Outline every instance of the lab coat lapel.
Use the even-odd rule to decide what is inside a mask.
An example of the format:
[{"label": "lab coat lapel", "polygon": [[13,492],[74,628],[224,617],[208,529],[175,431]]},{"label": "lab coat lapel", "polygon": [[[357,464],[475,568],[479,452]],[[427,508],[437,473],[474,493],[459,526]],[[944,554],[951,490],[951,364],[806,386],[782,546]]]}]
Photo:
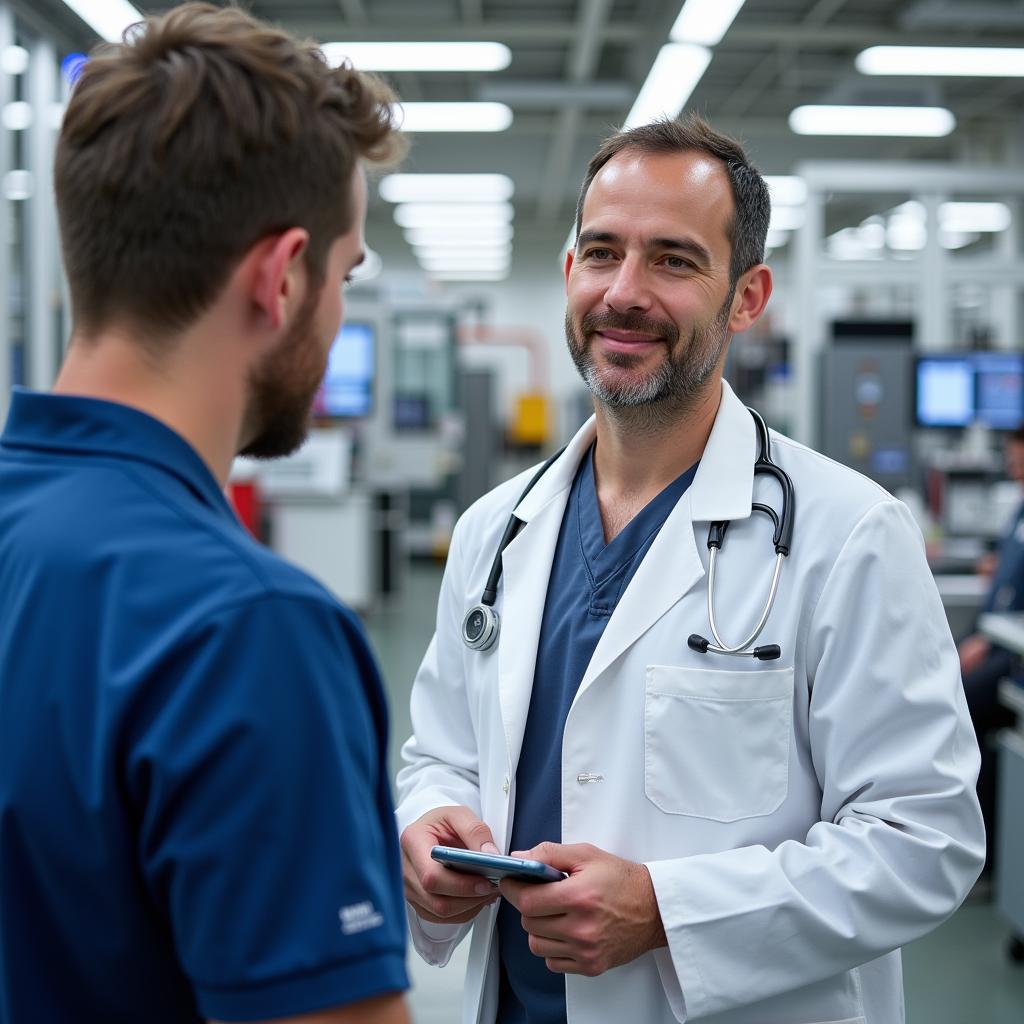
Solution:
[{"label": "lab coat lapel", "polygon": [[[738,520],[750,517],[756,443],[752,418],[724,380],[721,404],[694,481],[667,518],[618,603],[600,639],[580,685],[576,699],[631,645],[636,641],[703,578],[705,572],[697,542],[705,543],[706,524],[714,520]],[[700,631],[703,623],[695,621],[691,631]],[[687,636],[680,636],[681,652]]]},{"label": "lab coat lapel", "polygon": [[498,650],[499,698],[509,758],[509,773],[514,775],[521,749],[534,678],[536,659],[548,584],[565,507],[578,464],[596,435],[592,418],[577,434],[565,450],[514,512],[525,524],[503,554],[501,629]]}]

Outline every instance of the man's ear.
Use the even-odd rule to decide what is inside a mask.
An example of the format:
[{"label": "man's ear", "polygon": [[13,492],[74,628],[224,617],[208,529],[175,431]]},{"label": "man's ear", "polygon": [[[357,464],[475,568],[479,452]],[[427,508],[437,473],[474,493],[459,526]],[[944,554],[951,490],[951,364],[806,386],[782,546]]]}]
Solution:
[{"label": "man's ear", "polygon": [[575,255],[575,251],[572,247],[566,250],[564,266],[564,274],[566,286],[568,286],[568,280],[571,269],[574,262]]},{"label": "man's ear", "polygon": [[732,304],[732,308],[728,328],[730,334],[740,333],[748,329],[759,319],[765,308],[772,292],[773,281],[771,271],[765,264],[759,264],[744,273],[738,282]]},{"label": "man's ear", "polygon": [[305,229],[295,227],[262,240],[254,247],[251,257],[254,261],[251,290],[251,300],[267,324],[274,330],[279,329],[302,300],[306,282],[304,255],[308,246],[309,234]]}]

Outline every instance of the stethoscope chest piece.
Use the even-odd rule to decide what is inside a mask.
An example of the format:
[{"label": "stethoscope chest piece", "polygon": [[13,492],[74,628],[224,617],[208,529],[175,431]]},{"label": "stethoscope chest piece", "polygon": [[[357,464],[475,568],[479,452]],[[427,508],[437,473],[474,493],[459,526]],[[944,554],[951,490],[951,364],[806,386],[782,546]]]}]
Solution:
[{"label": "stethoscope chest piece", "polygon": [[483,651],[489,650],[495,643],[499,632],[499,617],[492,607],[484,604],[477,604],[469,610],[463,620],[461,631],[463,640],[466,646],[472,650]]}]

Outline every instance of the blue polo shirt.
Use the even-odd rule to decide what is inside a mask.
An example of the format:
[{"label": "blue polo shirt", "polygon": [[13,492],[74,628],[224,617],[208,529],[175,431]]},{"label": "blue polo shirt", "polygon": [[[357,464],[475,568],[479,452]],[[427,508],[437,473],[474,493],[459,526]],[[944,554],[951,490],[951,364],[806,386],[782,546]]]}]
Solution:
[{"label": "blue polo shirt", "polygon": [[18,391],[0,444],[0,1022],[138,1023],[268,1019],[343,1004],[406,988],[404,913],[397,842],[385,766],[386,711],[377,671],[358,624],[320,585],[249,538],[199,455],[174,431],[137,410],[104,401]]},{"label": "blue polo shirt", "polygon": [[[607,545],[595,485],[592,445],[576,473],[562,521],[545,602],[530,705],[516,777],[516,805],[509,850],[527,850],[544,841],[561,842],[561,742],[569,710],[599,640],[619,600],[667,518],[694,479],[697,463],[678,477],[644,507]],[[497,921],[501,970],[498,1024],[564,1024],[566,1017],[564,976],[547,971],[544,960],[531,953],[518,910],[502,900]]]}]

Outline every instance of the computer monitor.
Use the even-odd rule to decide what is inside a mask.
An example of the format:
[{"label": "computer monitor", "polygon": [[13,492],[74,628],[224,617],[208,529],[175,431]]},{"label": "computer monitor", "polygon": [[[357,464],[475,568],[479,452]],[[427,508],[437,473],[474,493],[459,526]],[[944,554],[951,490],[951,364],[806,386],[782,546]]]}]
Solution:
[{"label": "computer monitor", "polygon": [[970,352],[918,356],[915,368],[915,421],[920,427],[963,428],[977,422],[993,430],[1012,430],[1024,420],[1024,352]]},{"label": "computer monitor", "polygon": [[344,323],[330,348],[327,372],[314,400],[313,415],[322,418],[355,418],[369,416],[373,407],[373,384],[375,360],[375,338],[373,326],[365,323]]}]

